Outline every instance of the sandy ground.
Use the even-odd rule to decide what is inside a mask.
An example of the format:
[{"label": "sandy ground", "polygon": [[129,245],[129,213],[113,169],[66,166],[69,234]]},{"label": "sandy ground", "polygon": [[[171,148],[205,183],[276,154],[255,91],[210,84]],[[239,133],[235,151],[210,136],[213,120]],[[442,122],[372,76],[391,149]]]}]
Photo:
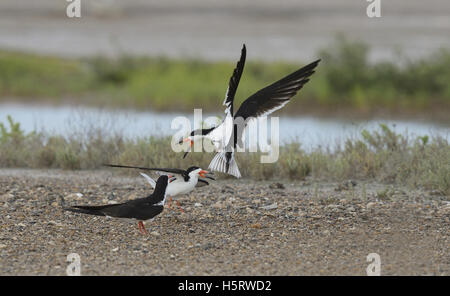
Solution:
[{"label": "sandy ground", "polygon": [[242,43],[246,43],[249,50],[248,59],[285,60],[305,61],[317,58],[317,49],[328,45],[337,33],[342,33],[353,39],[363,40],[373,47],[372,59],[397,59],[396,52],[400,47],[411,59],[423,56],[441,47],[450,48],[450,0],[413,0],[381,1],[381,18],[368,18],[365,11],[370,2],[363,0],[328,0],[302,1],[294,0],[272,1],[233,0],[225,1],[193,0],[189,1],[179,0],[97,0],[81,1],[82,14],[80,19],[70,19],[65,15],[68,2],[59,0],[39,0],[31,1],[1,0],[0,5],[0,47],[67,56],[83,56],[99,54],[113,56],[123,54],[181,56],[236,60]]},{"label": "sandy ground", "polygon": [[[448,197],[425,191],[413,191],[397,187],[384,194],[386,185],[357,182],[354,187],[351,183],[312,183],[308,181],[294,183],[284,182],[282,188],[274,188],[273,182],[258,182],[250,180],[219,180],[207,187],[198,188],[192,194],[178,197],[186,213],[168,209],[147,225],[150,235],[140,235],[135,223],[62,211],[61,205],[112,203],[143,196],[150,191],[142,178],[121,176],[117,171],[92,171],[70,172],[55,170],[30,170],[0,169],[0,275],[65,275],[67,265],[66,256],[71,253],[79,253],[81,260],[81,273],[85,275],[366,275],[366,256],[370,253],[380,254],[382,275],[450,275],[449,231],[450,227],[450,205]],[[73,193],[83,193],[84,197],[78,197]]]}]

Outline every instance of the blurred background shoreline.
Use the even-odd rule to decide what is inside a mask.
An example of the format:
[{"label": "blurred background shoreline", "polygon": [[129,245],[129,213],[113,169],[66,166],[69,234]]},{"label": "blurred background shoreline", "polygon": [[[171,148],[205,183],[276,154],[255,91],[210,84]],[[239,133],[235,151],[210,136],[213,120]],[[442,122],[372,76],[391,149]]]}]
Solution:
[{"label": "blurred background shoreline", "polygon": [[[156,112],[177,112],[192,113],[194,108],[200,108],[205,112],[223,113],[221,103],[235,62],[223,61],[208,61],[200,59],[135,56],[126,55],[114,58],[99,56],[80,58],[65,58],[47,55],[26,53],[0,49],[0,104],[9,103],[83,106],[114,109],[149,110]],[[403,60],[401,64],[389,61],[369,63],[370,48],[363,42],[349,40],[338,34],[327,49],[319,49],[316,55],[322,59],[313,78],[285,108],[276,113],[291,116],[314,116],[320,118],[342,118],[355,120],[374,119],[393,119],[427,121],[442,124],[450,124],[450,49],[437,50],[415,61],[400,55],[398,61]],[[305,63],[263,61],[248,61],[235,100],[239,104],[255,92],[305,65]]]},{"label": "blurred background shoreline", "polygon": [[249,45],[249,60],[305,62],[316,58],[317,50],[328,46],[336,34],[343,34],[351,39],[365,42],[371,49],[369,61],[396,60],[398,49],[408,58],[417,59],[428,55],[437,49],[450,47],[450,3],[445,0],[432,0],[428,1],[412,0],[381,1],[381,18],[370,18],[366,16],[367,0],[327,0],[307,1],[287,0],[277,1],[263,0],[255,2],[250,0],[211,1],[203,0],[169,0],[165,1],[143,0],[97,0],[81,1],[81,19],[66,18],[65,11],[68,2],[57,0],[1,0],[0,5],[0,47],[36,53],[73,57],[137,55],[235,61],[242,43]]},{"label": "blurred background shoreline", "polygon": [[222,112],[220,104],[225,92],[228,80],[239,54],[242,43],[246,43],[248,50],[248,60],[237,96],[238,103],[257,90],[318,58],[323,59],[311,81],[287,107],[278,112],[294,116],[314,116],[320,118],[417,120],[449,124],[450,91],[450,2],[441,0],[424,1],[382,1],[382,18],[369,18],[366,14],[367,2],[350,0],[285,1],[214,1],[196,0],[192,1],[96,0],[81,2],[81,18],[68,18],[65,13],[68,2],[53,0],[26,1],[4,0],[0,4],[0,103],[43,104],[145,110],[156,112],[192,112],[192,108],[201,108],[206,112]]},{"label": "blurred background shoreline", "polygon": [[[367,1],[360,0],[276,1],[194,1],[98,0],[82,1],[81,19],[71,19],[66,16],[67,1],[49,0],[28,1],[2,0],[0,7],[0,167],[11,167],[85,169],[100,168],[102,163],[113,162],[146,166],[185,166],[180,156],[168,149],[171,118],[182,115],[192,118],[194,108],[202,108],[204,115],[223,115],[222,105],[228,82],[243,43],[247,44],[248,57],[236,98],[237,105],[253,93],[318,58],[322,60],[311,80],[287,106],[272,115],[280,117],[281,151],[277,164],[261,165],[256,159],[261,154],[244,154],[239,161],[246,169],[245,176],[261,179],[283,177],[300,180],[308,177],[341,180],[346,178],[373,179],[390,183],[407,183],[414,187],[426,186],[448,194],[450,186],[448,175],[450,119],[450,2],[445,0],[418,1],[414,0],[381,1],[381,18],[370,18],[366,15]],[[206,167],[212,155],[195,152],[189,161]]]}]

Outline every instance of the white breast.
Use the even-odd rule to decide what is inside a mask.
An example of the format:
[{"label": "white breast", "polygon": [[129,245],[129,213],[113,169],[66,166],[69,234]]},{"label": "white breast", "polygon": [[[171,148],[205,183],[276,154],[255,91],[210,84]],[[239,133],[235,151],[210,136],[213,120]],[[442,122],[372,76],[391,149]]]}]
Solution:
[{"label": "white breast", "polygon": [[182,194],[186,194],[193,190],[196,184],[197,184],[198,178],[192,177],[188,180],[190,181],[186,182],[181,178],[176,180],[168,184],[168,186],[166,190],[166,194],[169,196],[174,196]]},{"label": "white breast", "polygon": [[233,119],[231,116],[227,116],[223,122],[212,131],[207,136],[213,143],[216,149],[216,150],[220,150],[224,148],[229,141],[231,137],[233,125]]}]

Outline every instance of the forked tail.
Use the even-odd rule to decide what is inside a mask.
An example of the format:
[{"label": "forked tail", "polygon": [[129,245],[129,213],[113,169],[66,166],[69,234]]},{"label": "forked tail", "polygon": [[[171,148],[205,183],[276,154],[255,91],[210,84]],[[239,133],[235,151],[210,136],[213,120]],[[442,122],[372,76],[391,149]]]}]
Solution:
[{"label": "forked tail", "polygon": [[240,172],[234,157],[234,153],[232,152],[220,152],[215,155],[210,164],[208,168],[213,171],[216,171],[229,174],[235,176],[236,178],[240,178],[241,176]]}]

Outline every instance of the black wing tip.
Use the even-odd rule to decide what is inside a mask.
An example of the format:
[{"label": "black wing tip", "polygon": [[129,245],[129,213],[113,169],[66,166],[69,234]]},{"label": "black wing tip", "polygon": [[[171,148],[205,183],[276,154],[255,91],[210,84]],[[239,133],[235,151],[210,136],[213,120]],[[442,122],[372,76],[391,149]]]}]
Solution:
[{"label": "black wing tip", "polygon": [[92,206],[78,206],[74,205],[76,206],[64,207],[63,206],[63,210],[68,211],[74,212],[78,212],[78,213],[82,211],[90,211],[94,210],[90,207]]},{"label": "black wing tip", "polygon": [[312,65],[314,69],[321,61],[320,57],[319,59],[316,60],[309,64],[311,67]]},{"label": "black wing tip", "polygon": [[124,165],[114,164],[103,164],[101,165],[106,167],[121,168],[139,168],[137,167]]},{"label": "black wing tip", "polygon": [[63,207],[65,208],[61,208],[65,211],[75,213],[82,213],[82,210],[72,207]]},{"label": "black wing tip", "polygon": [[318,59],[306,65],[297,71],[300,72],[304,72],[305,75],[312,75],[314,72],[314,70],[318,65],[321,60],[322,59]]},{"label": "black wing tip", "polygon": [[74,206],[69,207],[66,209],[79,210],[79,209],[86,210],[92,210],[94,206],[82,205],[76,205]]},{"label": "black wing tip", "polygon": [[102,210],[113,206],[115,205],[109,205],[105,206],[74,206],[62,208],[66,211],[69,211],[75,213],[85,214],[99,216],[106,216],[102,211]]},{"label": "black wing tip", "polygon": [[246,46],[244,42],[241,52],[241,58],[239,62],[243,61],[242,60],[246,59]]},{"label": "black wing tip", "polygon": [[135,169],[142,170],[148,170],[152,171],[155,170],[159,170],[159,168],[150,168],[146,167],[132,166],[125,165],[113,164],[102,164],[103,166],[117,168]]}]

